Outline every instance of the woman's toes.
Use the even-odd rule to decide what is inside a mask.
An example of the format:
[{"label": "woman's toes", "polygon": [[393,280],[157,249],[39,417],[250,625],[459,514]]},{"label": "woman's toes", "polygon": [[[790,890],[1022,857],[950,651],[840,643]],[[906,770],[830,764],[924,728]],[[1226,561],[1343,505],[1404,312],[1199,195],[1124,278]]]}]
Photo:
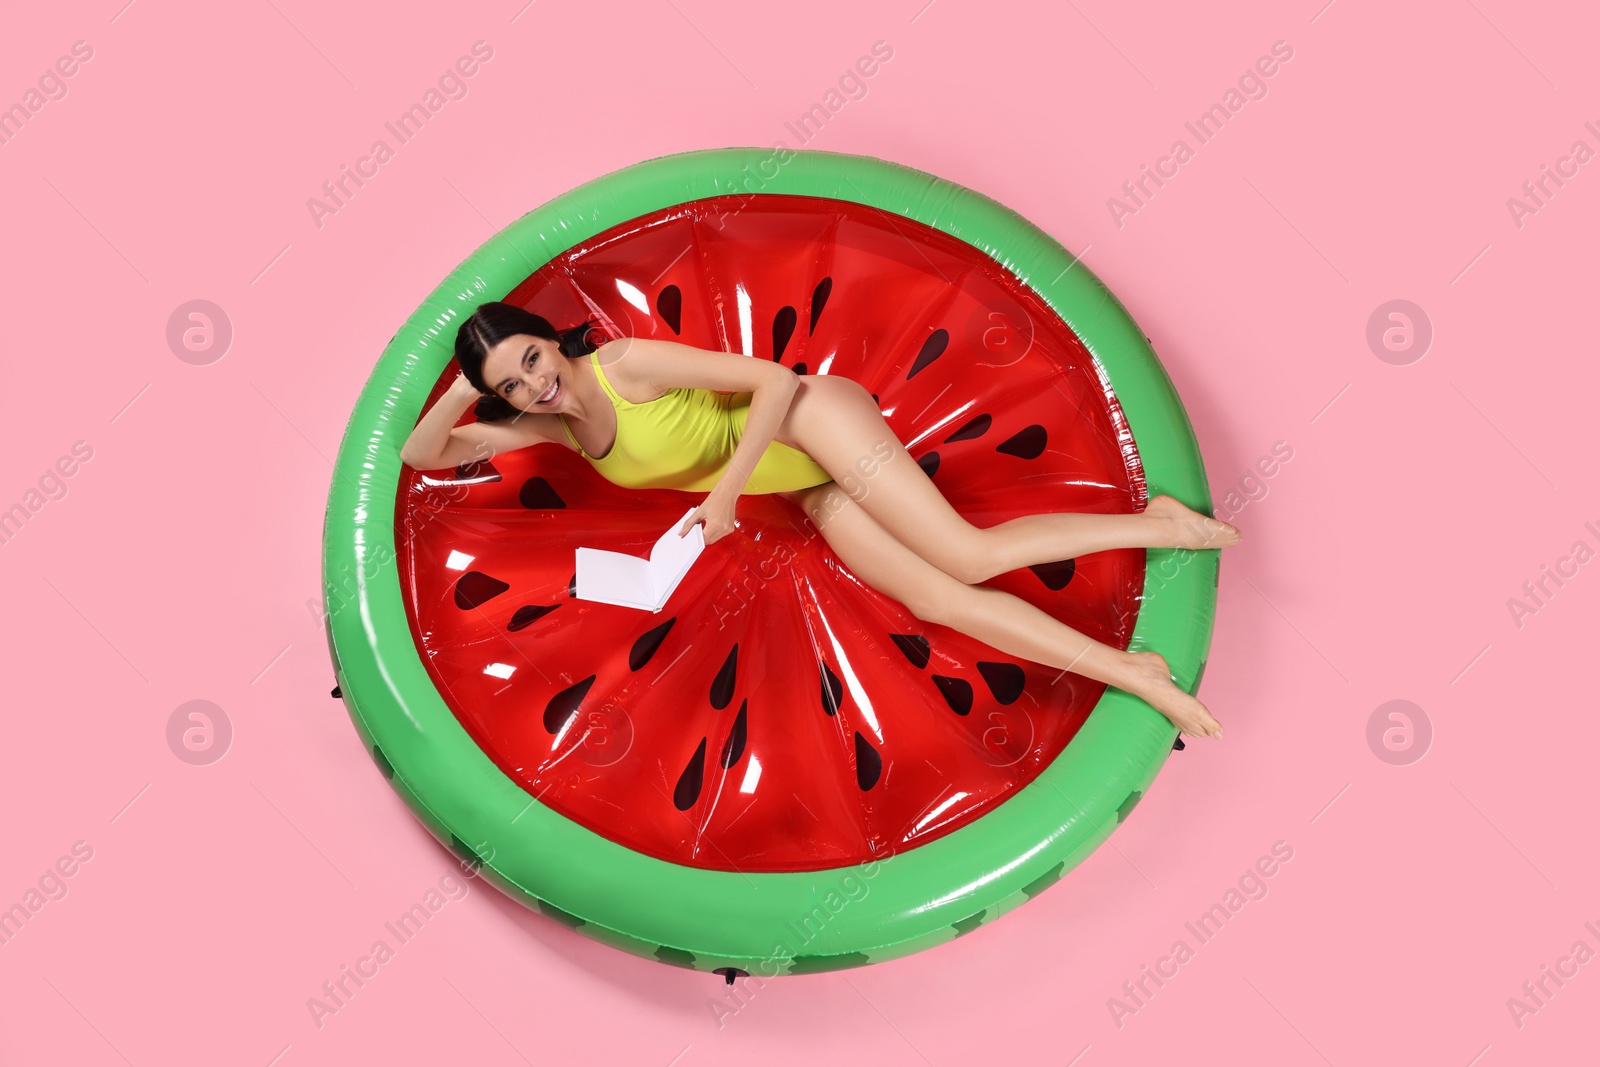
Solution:
[{"label": "woman's toes", "polygon": [[1189,725],[1187,732],[1196,737],[1221,738],[1221,726],[1196,699],[1193,703],[1192,714],[1187,718]]},{"label": "woman's toes", "polygon": [[1147,505],[1146,514],[1168,522],[1173,530],[1171,547],[1193,549],[1220,548],[1239,543],[1243,539],[1239,530],[1226,522],[1199,514],[1168,495],[1159,495],[1152,498]]},{"label": "woman's toes", "polygon": [[1172,679],[1165,659],[1155,652],[1130,653],[1139,676],[1129,690],[1144,699],[1176,725],[1181,732],[1196,737],[1222,738],[1222,727],[1202,702],[1176,685]]},{"label": "woman's toes", "polygon": [[1205,519],[1204,524],[1208,532],[1208,536],[1204,545],[1194,547],[1209,547],[1218,548],[1238,544],[1242,539],[1242,534],[1237,528],[1223,521],[1214,519]]},{"label": "woman's toes", "polygon": [[1239,543],[1242,536],[1237,528],[1223,521],[1190,512],[1188,516],[1175,517],[1171,520],[1176,530],[1175,547],[1193,549],[1215,549]]}]

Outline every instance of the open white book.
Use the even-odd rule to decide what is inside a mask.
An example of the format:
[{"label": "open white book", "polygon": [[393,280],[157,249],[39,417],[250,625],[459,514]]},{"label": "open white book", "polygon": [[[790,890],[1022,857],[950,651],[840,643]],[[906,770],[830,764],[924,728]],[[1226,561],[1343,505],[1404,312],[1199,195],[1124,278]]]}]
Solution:
[{"label": "open white book", "polygon": [[681,538],[677,531],[695,508],[690,508],[653,546],[648,559],[611,551],[582,547],[576,548],[576,579],[574,595],[580,599],[659,612],[704,548],[703,526],[698,522]]}]

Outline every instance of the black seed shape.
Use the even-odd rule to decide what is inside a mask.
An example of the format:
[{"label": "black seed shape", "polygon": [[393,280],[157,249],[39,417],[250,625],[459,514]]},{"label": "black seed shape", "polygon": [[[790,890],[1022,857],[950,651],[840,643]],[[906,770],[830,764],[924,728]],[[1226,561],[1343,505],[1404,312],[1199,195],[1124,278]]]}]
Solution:
[{"label": "black seed shape", "polygon": [[711,687],[709,694],[710,704],[717,709],[722,709],[731,701],[737,677],[738,644],[736,642],[730,650]]},{"label": "black seed shape", "polygon": [[658,295],[656,302],[657,311],[675,335],[680,333],[681,322],[682,296],[680,288],[676,284],[665,287]]},{"label": "black seed shape", "polygon": [[975,665],[996,700],[1003,705],[1008,705],[1016,701],[1023,691],[1025,684],[1025,672],[1018,664],[1007,662],[992,662],[980,661]]},{"label": "black seed shape", "polygon": [[856,776],[859,788],[863,791],[868,791],[876,784],[882,772],[882,759],[880,754],[860,732],[855,731]]},{"label": "black seed shape", "polygon": [[463,610],[472,610],[509,589],[509,584],[478,571],[474,570],[465,573],[457,581],[454,588],[454,599],[457,607]]},{"label": "black seed shape", "polygon": [[569,579],[568,587],[569,597],[576,598],[576,577],[575,572]]},{"label": "black seed shape", "polygon": [[586,924],[586,921],[559,908],[540,898],[534,898],[540,913],[574,929]]},{"label": "black seed shape", "polygon": [[1117,808],[1117,821],[1120,825],[1137,804],[1142,797],[1142,790],[1133,790]]},{"label": "black seed shape", "polygon": [[792,369],[796,375],[805,375],[807,372],[807,365],[805,362],[801,362],[794,365]]},{"label": "black seed shape", "polygon": [[567,506],[565,502],[544,477],[530,477],[519,490],[519,501],[524,508],[538,510],[563,509]]},{"label": "black seed shape", "polygon": [[712,973],[719,975],[724,977],[727,985],[733,985],[735,981],[736,977],[749,977],[749,972],[733,967],[722,967],[714,969]]},{"label": "black seed shape", "polygon": [[374,746],[372,750],[372,757],[378,768],[386,780],[392,780],[394,776],[394,768],[380,747]]},{"label": "black seed shape", "polygon": [[786,305],[778,311],[774,318],[772,326],[773,360],[778,362],[794,332],[797,321],[797,314],[794,307]]},{"label": "black seed shape", "polygon": [[675,616],[641,635],[637,638],[630,649],[629,658],[629,668],[635,672],[645,666],[659,649],[667,634],[677,621]]},{"label": "black seed shape", "polygon": [[1043,452],[1047,444],[1047,431],[1042,425],[1032,424],[996,446],[996,451],[1026,459],[1034,459]]},{"label": "black seed shape", "polygon": [[966,715],[970,712],[973,701],[973,691],[971,685],[963,679],[944,676],[936,674],[931,677],[944,699],[953,711],[961,715]]},{"label": "black seed shape", "polygon": [[815,328],[830,295],[832,286],[832,277],[824,277],[815,288],[812,297],[808,333],[814,332]]},{"label": "black seed shape", "polygon": [[336,700],[342,697],[342,691],[340,687],[336,685],[332,690],[330,696]]},{"label": "black seed shape", "polygon": [[676,784],[673,797],[674,806],[681,811],[685,811],[692,807],[698,798],[703,784],[704,764],[707,747],[707,739],[703,737],[694,754],[689,761]]},{"label": "black seed shape", "polygon": [[1022,890],[1030,900],[1060,879],[1065,870],[1065,861],[1060,861],[1043,875],[1023,887]]},{"label": "black seed shape", "polygon": [[973,439],[980,437],[989,429],[993,421],[991,415],[984,413],[969,420],[950,435],[943,439],[944,443]]},{"label": "black seed shape", "polygon": [[828,715],[833,716],[841,706],[843,689],[841,680],[825,662],[822,666],[821,686],[822,700],[824,709]]},{"label": "black seed shape", "polygon": [[1066,586],[1075,575],[1075,558],[1066,560],[1030,565],[1028,569],[1033,572],[1046,587],[1053,591],[1058,591]]},{"label": "black seed shape", "polygon": [[547,614],[557,609],[561,605],[526,605],[515,612],[507,627],[508,631],[515,632],[522,630]]},{"label": "black seed shape", "polygon": [[787,974],[798,974],[815,973],[857,967],[871,962],[870,957],[863,952],[849,952],[831,955],[799,955],[792,957]]},{"label": "black seed shape", "polygon": [[500,481],[503,477],[496,467],[488,460],[475,460],[456,466],[453,476],[458,480],[481,479],[488,481]]},{"label": "black seed shape", "polygon": [[951,924],[958,937],[974,929],[980,924],[986,911],[981,911]]},{"label": "black seed shape", "polygon": [[548,733],[555,736],[576,715],[584,698],[596,679],[597,675],[591,674],[587,678],[564,689],[553,695],[548,702],[543,714],[543,725]]},{"label": "black seed shape", "polygon": [[1173,751],[1182,751],[1187,747],[1181,735],[1175,738],[1173,746]]},{"label": "black seed shape", "polygon": [[916,460],[917,464],[931,480],[940,466],[940,457],[938,451],[930,451]]},{"label": "black seed shape", "polygon": [[910,662],[919,669],[925,668],[930,660],[930,646],[926,636],[919,634],[912,635],[891,633],[891,638]]},{"label": "black seed shape", "polygon": [[934,331],[924,342],[906,378],[910,379],[937,359],[944,351],[948,343],[949,337],[947,330],[941,328]]},{"label": "black seed shape", "polygon": [[741,702],[741,707],[723,747],[719,760],[721,766],[725,769],[731,767],[739,761],[745,748],[747,733],[747,711],[748,699]]},{"label": "black seed shape", "polygon": [[676,966],[693,969],[695,958],[693,954],[685,950],[664,946],[658,946],[654,954],[659,961]]}]

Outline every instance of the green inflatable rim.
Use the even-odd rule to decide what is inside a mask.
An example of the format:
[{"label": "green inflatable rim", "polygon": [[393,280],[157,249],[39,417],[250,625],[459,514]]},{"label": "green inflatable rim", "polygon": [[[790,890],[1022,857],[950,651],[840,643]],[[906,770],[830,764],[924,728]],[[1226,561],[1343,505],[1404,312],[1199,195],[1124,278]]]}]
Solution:
[{"label": "green inflatable rim", "polygon": [[[431,683],[409,630],[395,563],[395,506],[401,468],[399,451],[452,355],[457,325],[481,302],[503,298],[541,264],[613,225],[676,204],[723,194],[793,194],[851,201],[910,218],[970,243],[1029,284],[1079,336],[1098,361],[1131,426],[1151,495],[1166,493],[1209,515],[1211,502],[1197,441],[1174,388],[1139,327],[1099,279],[1060,244],[1016,213],[979,193],[911,168],[870,157],[810,151],[731,148],[681,153],[644,161],[577,187],[516,220],[481,246],[436,288],[391,340],[357,401],[339,449],[325,517],[323,571],[327,635],[342,699],[376,764],[429,830],[481,876],[523,903],[597,940],[648,958],[706,971],[729,968],[764,976],[836,969],[903,956],[956,937],[1036,896],[1105,840],[1143,795],[1171,750],[1177,732],[1164,717],[1130,694],[1108,688],[1076,737],[1041,774],[982,818],[929,843],[859,865],[819,871],[746,874],[681,866],[629,850],[543,806],[497,768],[462,728]],[[1150,550],[1145,590],[1130,648],[1161,651],[1181,687],[1195,691],[1209,650],[1216,599],[1217,551]]]}]

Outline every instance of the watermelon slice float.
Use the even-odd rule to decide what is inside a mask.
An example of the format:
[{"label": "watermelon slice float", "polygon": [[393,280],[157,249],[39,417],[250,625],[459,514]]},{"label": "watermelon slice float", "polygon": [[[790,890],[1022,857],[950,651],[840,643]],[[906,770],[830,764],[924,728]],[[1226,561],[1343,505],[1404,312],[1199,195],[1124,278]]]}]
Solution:
[{"label": "watermelon slice float", "polygon": [[[606,943],[664,962],[735,976],[830,970],[899,956],[959,936],[1035,895],[1090,852],[1133,808],[1174,743],[1175,728],[1136,698],[1073,674],[1007,655],[956,630],[924,622],[850,574],[800,509],[776,496],[741,496],[736,531],[708,548],[659,614],[584,601],[572,596],[577,545],[640,553],[701,494],[618,488],[561,445],[535,446],[452,471],[415,471],[398,463],[398,445],[455,374],[451,346],[459,320],[485,299],[507,299],[564,326],[593,320],[595,337],[656,337],[778,361],[800,374],[841,374],[865,384],[921,471],[977,526],[1046,511],[1130,512],[1163,491],[1209,511],[1198,448],[1169,382],[1128,314],[1081,263],[1011,211],[941,179],[865,157],[720,149],[655,159],[585,185],[518,220],[457,269],[393,339],[350,421],[334,481],[325,540],[330,642],[345,703],[376,762],[432,832],[482,875],[522,902]],[[1017,570],[986,581],[1109,645],[1160,650],[1185,688],[1197,687],[1211,633],[1217,554],[1119,549]]]}]

